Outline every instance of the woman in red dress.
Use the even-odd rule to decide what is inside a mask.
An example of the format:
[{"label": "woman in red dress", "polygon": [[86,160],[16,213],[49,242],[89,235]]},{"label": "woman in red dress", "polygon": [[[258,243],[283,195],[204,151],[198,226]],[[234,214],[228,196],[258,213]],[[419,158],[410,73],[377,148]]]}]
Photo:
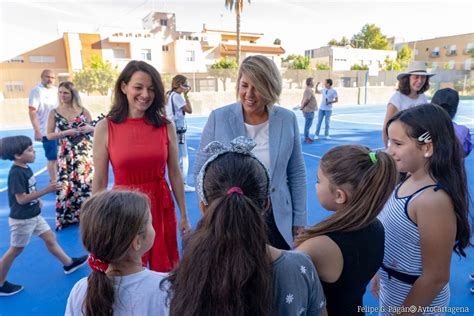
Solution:
[{"label": "woman in red dress", "polygon": [[154,67],[142,61],[131,61],[123,70],[116,82],[112,107],[107,117],[96,126],[93,145],[94,177],[92,188],[92,194],[107,189],[109,161],[111,163],[114,175],[114,189],[124,188],[137,190],[147,194],[150,200],[153,224],[156,234],[153,247],[142,257],[144,265],[148,264],[152,271],[169,272],[179,260],[176,229],[177,223],[173,199],[165,177],[166,165],[168,169],[168,177],[180,211],[179,229],[181,234],[186,234],[190,229],[184,197],[184,188],[179,168],[176,135],[174,125],[164,118],[164,108],[166,101],[161,77]]}]

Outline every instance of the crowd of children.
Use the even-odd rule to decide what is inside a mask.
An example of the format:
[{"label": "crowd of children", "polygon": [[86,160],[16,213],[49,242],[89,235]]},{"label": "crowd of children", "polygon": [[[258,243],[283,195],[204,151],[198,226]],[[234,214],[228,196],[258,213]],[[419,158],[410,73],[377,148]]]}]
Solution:
[{"label": "crowd of children", "polygon": [[66,315],[350,315],[361,313],[362,298],[370,281],[372,293],[379,299],[381,315],[395,307],[421,306],[440,309],[449,305],[450,298],[449,279],[452,252],[466,257],[465,249],[470,246],[469,197],[464,159],[472,149],[469,129],[453,122],[459,100],[457,92],[451,89],[441,89],[434,95],[432,102],[401,110],[386,120],[384,131],[387,149],[379,152],[360,145],[345,145],[334,147],[322,156],[318,170],[310,170],[317,178],[316,191],[320,206],[335,213],[296,236],[294,250],[280,250],[269,244],[266,215],[271,209],[271,175],[264,162],[252,152],[257,142],[241,135],[228,144],[212,141],[203,150],[208,157],[197,176],[196,185],[202,216],[195,228],[184,236],[182,258],[169,274],[147,270],[142,259],[156,242],[155,227],[150,196],[127,187],[97,192],[82,205],[80,216],[80,237],[89,255],[73,258],[67,255],[57,242],[55,235],[41,214],[41,196],[59,189],[55,182],[43,189],[37,191],[35,178],[28,164],[34,162],[35,154],[31,139],[25,136],[4,137],[0,142],[0,158],[14,161],[8,176],[10,247],[0,261],[0,296],[14,295],[24,288],[6,280],[13,262],[35,234],[43,239],[49,252],[59,259],[67,275],[88,262],[92,270],[89,276],[78,281],[71,291],[67,302]]}]

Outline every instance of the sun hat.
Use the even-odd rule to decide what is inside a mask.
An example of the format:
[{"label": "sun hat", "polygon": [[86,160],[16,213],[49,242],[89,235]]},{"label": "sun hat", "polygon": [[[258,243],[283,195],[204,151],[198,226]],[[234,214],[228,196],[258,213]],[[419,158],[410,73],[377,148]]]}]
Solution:
[{"label": "sun hat", "polygon": [[430,77],[435,75],[435,74],[427,72],[427,67],[425,62],[421,61],[415,61],[411,63],[410,64],[406,71],[401,73],[397,75],[397,80],[399,80],[405,76],[412,75],[420,75]]}]

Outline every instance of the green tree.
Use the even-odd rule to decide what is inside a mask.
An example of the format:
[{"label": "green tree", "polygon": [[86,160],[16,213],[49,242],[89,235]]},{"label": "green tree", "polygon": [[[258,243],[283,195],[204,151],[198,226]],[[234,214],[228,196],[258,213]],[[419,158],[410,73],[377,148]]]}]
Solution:
[{"label": "green tree", "polygon": [[355,64],[351,66],[350,70],[369,70],[369,66],[367,65],[363,65]]},{"label": "green tree", "polygon": [[281,62],[288,62],[292,61],[298,56],[300,55],[291,54],[289,55],[281,60],[283,61]]},{"label": "green tree", "polygon": [[369,49],[367,48],[382,50],[392,50],[386,36],[381,33],[381,29],[374,24],[367,24],[363,26],[360,32],[354,35],[351,40],[352,45],[357,48],[364,48]]},{"label": "green tree", "polygon": [[[240,61],[240,32],[241,34],[240,27],[240,18],[243,8],[244,4],[244,0],[225,0],[225,7],[229,9],[230,11],[234,10],[236,15],[236,29],[237,43],[236,56],[236,60],[239,65]],[[250,0],[248,0],[249,5],[250,4]]]},{"label": "green tree", "polygon": [[388,55],[387,55],[384,61],[384,66],[383,70],[390,71],[401,71],[402,69],[402,67],[398,61],[390,59]]},{"label": "green tree", "polygon": [[397,54],[397,57],[395,61],[390,59],[387,55],[384,61],[385,65],[383,69],[385,70],[394,71],[400,71],[406,69],[412,59],[413,54],[413,50],[408,46],[404,45]]},{"label": "green tree", "polygon": [[413,55],[413,51],[408,45],[404,45],[397,54],[397,62],[399,62],[401,66],[402,69],[406,69],[412,59]]},{"label": "green tree", "polygon": [[350,45],[350,42],[344,35],[339,42],[335,39],[331,39],[328,43],[328,45],[333,46],[343,46]]},{"label": "green tree", "polygon": [[237,72],[239,66],[235,58],[231,58],[223,57],[216,63],[212,65],[209,71],[209,74],[218,78],[222,81],[225,92],[226,90],[226,84],[228,78],[236,78]]},{"label": "green tree", "polygon": [[311,69],[310,62],[310,58],[306,56],[298,55],[292,61],[289,68],[292,69],[306,70],[310,70]]},{"label": "green tree", "polygon": [[88,93],[98,92],[102,95],[107,95],[109,89],[113,88],[115,82],[118,76],[117,68],[112,66],[109,62],[103,62],[100,56],[93,56],[90,61],[86,62],[86,67],[73,73],[73,81],[78,90],[84,92]]},{"label": "green tree", "polygon": [[315,68],[317,69],[315,70],[330,70],[330,68],[329,64],[325,63],[317,63]]}]

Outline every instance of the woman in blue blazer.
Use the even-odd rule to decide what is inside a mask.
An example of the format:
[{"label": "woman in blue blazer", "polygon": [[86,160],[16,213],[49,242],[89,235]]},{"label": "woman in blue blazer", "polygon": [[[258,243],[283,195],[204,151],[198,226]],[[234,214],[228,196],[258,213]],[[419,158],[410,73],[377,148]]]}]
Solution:
[{"label": "woman in blue blazer", "polygon": [[253,152],[264,164],[270,172],[271,182],[270,200],[271,204],[270,211],[266,214],[269,242],[274,246],[281,249],[288,249],[293,246],[293,237],[302,231],[307,222],[306,199],[306,174],[296,117],[294,113],[275,104],[279,99],[282,88],[282,82],[279,70],[273,61],[264,56],[258,55],[247,57],[240,66],[237,84],[237,93],[239,101],[212,111],[205,126],[201,138],[200,147],[194,164],[193,173],[195,178],[208,157],[202,150],[207,144],[215,140],[228,145],[231,140],[239,136],[246,136],[252,138],[257,144]]}]

